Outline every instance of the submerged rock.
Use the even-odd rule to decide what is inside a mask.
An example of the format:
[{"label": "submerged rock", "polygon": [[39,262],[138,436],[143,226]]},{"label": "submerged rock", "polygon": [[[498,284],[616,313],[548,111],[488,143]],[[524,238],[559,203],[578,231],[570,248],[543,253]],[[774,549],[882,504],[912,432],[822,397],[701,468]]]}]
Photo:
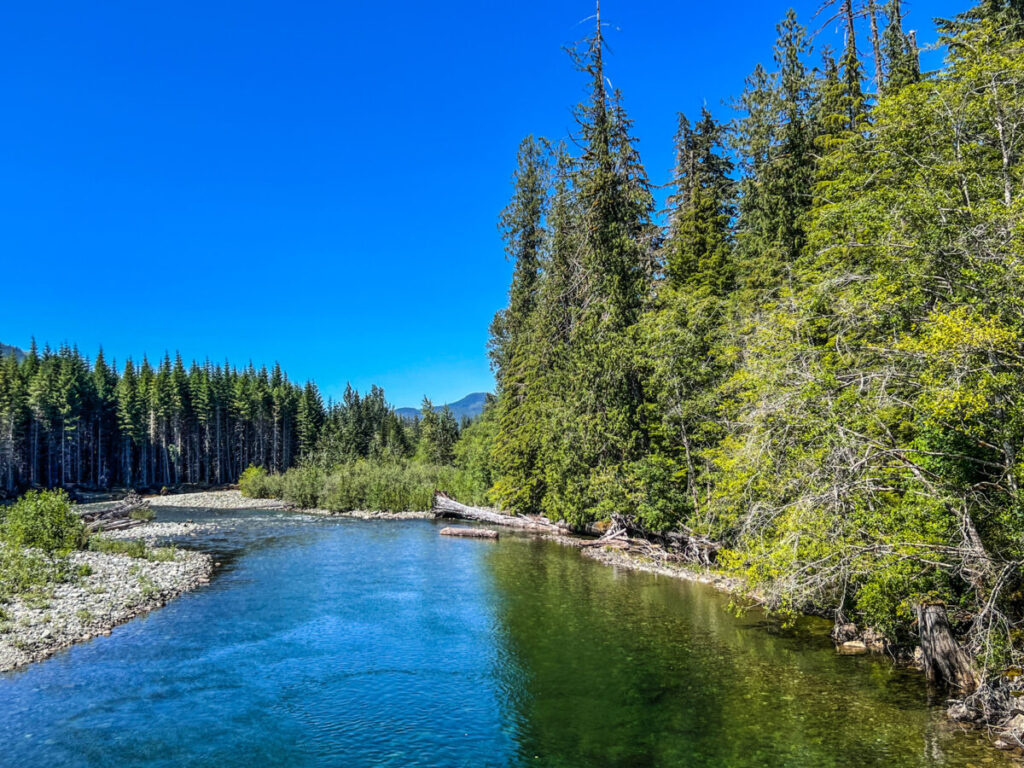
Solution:
[{"label": "submerged rock", "polygon": [[847,655],[864,654],[868,653],[868,647],[865,642],[858,640],[852,640],[841,643],[837,648],[837,651],[842,654]]}]

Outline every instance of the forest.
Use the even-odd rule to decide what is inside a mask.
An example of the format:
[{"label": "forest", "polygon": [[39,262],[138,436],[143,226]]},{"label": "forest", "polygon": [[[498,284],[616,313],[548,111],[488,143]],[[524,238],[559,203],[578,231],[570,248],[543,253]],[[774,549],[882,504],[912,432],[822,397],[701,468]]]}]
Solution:
[{"label": "forest", "polygon": [[411,422],[398,417],[377,386],[363,396],[349,386],[339,402],[325,404],[315,383],[292,383],[277,364],[271,369],[192,362],[187,368],[180,355],[166,357],[155,367],[146,359],[138,366],[129,359],[120,372],[106,362],[102,349],[92,362],[71,346],[39,351],[34,343],[20,362],[13,353],[0,358],[0,497],[31,487],[105,488],[127,486],[143,489],[188,484],[215,485],[234,483],[251,464],[279,473],[303,460],[324,465],[360,459],[401,459],[419,456],[424,462],[450,463],[460,426],[447,408],[436,411],[428,398],[423,402],[425,417]]},{"label": "forest", "polygon": [[588,84],[587,96],[575,109],[576,129],[565,141],[526,138],[520,145],[511,201],[500,219],[514,271],[507,306],[493,319],[491,351],[497,382],[497,402],[486,414],[491,497],[497,506],[584,526],[617,513],[645,532],[679,531],[715,543],[715,564],[741,577],[768,607],[779,612],[813,610],[878,630],[896,642],[916,635],[921,604],[942,604],[979,670],[1001,670],[1024,649],[1024,459],[1019,455],[1024,439],[1024,193],[1024,5],[1017,0],[985,0],[955,18],[936,21],[946,60],[939,71],[922,71],[916,37],[904,29],[901,2],[834,0],[809,24],[836,21],[845,33],[843,50],[814,50],[812,35],[791,10],[778,25],[770,66],[758,66],[747,78],[731,119],[720,123],[705,109],[679,117],[668,210],[659,212],[620,91],[609,89],[602,24],[575,52],[575,64]]}]

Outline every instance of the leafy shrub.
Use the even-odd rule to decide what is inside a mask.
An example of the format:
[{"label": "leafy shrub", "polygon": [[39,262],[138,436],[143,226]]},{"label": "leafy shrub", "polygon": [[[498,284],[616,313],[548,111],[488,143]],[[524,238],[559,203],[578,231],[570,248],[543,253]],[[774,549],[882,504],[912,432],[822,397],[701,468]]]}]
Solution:
[{"label": "leafy shrub", "polygon": [[467,503],[486,503],[487,490],[473,473],[453,467],[404,461],[380,461],[359,460],[339,465],[328,471],[311,465],[291,469],[281,475],[269,475],[258,467],[247,471],[246,483],[252,493],[270,488],[275,490],[271,497],[280,498],[304,508],[321,508],[342,512],[357,510],[399,512],[431,509],[434,490],[442,490]]},{"label": "leafy shrub", "polygon": [[79,516],[73,511],[70,499],[63,490],[49,491],[31,491],[27,493],[7,510],[0,532],[0,536],[5,544],[14,549],[33,548],[41,551],[51,558],[65,556],[71,551],[82,547],[86,539],[85,528]]},{"label": "leafy shrub", "polygon": [[241,475],[238,485],[242,495],[251,498],[282,498],[282,483],[280,475],[270,475],[264,467],[252,465],[248,467]]},{"label": "leafy shrub", "polygon": [[269,475],[264,468],[253,466],[245,470],[238,484],[244,496],[255,498],[278,498],[304,508],[320,508],[341,512],[358,510],[395,512],[426,510],[432,507],[434,490],[443,490],[453,497],[470,504],[485,504],[489,498],[486,481],[478,470],[400,460],[388,461],[357,460],[338,465],[328,470],[312,464],[296,467],[278,475]]},{"label": "leafy shrub", "polygon": [[305,508],[314,508],[318,506],[320,496],[323,484],[323,473],[317,468],[310,466],[305,466],[293,469],[279,476],[271,476],[277,478],[281,486],[281,492],[276,497]]}]

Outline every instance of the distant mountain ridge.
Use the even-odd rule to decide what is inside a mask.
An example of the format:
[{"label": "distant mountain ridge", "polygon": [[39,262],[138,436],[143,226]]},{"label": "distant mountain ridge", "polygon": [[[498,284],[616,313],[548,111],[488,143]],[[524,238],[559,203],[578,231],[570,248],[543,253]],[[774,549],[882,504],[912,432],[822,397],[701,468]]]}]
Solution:
[{"label": "distant mountain ridge", "polygon": [[[470,394],[455,402],[447,404],[457,421],[461,421],[464,416],[473,419],[482,413],[488,395],[484,391]],[[404,419],[412,420],[421,416],[420,408],[404,407],[396,409],[396,414]],[[434,406],[435,411],[441,411],[445,405]]]},{"label": "distant mountain ridge", "polygon": [[3,357],[13,355],[19,362],[25,358],[25,352],[21,349],[17,347],[0,343],[0,357]]}]

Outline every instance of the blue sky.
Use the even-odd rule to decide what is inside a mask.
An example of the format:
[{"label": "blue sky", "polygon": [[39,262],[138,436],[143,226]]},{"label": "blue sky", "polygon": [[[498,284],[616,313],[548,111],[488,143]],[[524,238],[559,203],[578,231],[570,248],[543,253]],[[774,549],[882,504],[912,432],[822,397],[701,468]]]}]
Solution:
[{"label": "blue sky", "polygon": [[[40,343],[75,343],[90,355],[101,345],[119,360],[180,350],[184,357],[270,365],[278,359],[293,379],[314,378],[326,395],[338,396],[348,380],[361,390],[379,382],[395,405],[416,405],[425,393],[439,403],[494,386],[485,351],[489,320],[504,303],[510,273],[495,222],[507,199],[517,144],[527,133],[563,138],[572,125],[570,108],[584,90],[561,47],[587,34],[592,5],[580,0],[512,3],[292,2],[65,3],[41,1],[8,5],[0,22],[0,164],[0,341],[26,347],[33,334]],[[648,173],[657,184],[668,180],[676,111],[695,114],[704,102],[720,117],[758,60],[769,64],[775,25],[789,6],[784,2],[715,3],[606,0],[611,81],[623,90]],[[930,17],[963,11],[965,2],[921,0],[904,4],[923,44],[935,40]],[[794,4],[808,27],[820,0]],[[817,43],[838,42],[829,27]]]}]

